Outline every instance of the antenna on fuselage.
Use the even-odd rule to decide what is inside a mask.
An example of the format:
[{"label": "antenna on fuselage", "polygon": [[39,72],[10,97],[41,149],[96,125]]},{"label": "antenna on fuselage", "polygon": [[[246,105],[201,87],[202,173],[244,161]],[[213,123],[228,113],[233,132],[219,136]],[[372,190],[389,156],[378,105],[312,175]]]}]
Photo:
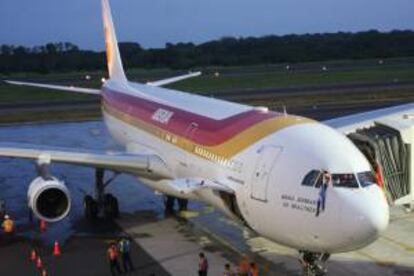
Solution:
[{"label": "antenna on fuselage", "polygon": [[284,104],[283,106],[283,113],[285,117],[288,115],[286,106]]}]

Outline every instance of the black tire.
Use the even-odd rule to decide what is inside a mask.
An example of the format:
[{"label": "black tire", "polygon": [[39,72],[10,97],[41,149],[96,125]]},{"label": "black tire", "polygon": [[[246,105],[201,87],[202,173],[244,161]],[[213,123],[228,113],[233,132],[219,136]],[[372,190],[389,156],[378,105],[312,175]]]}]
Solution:
[{"label": "black tire", "polygon": [[111,219],[119,217],[119,206],[117,198],[115,197],[111,194],[105,194],[104,201],[104,213],[106,218]]},{"label": "black tire", "polygon": [[179,211],[187,211],[188,207],[188,201],[189,200],[185,199],[178,198]]},{"label": "black tire", "polygon": [[169,196],[165,196],[164,199],[165,212],[170,214],[174,213],[174,207],[175,199],[177,198]]},{"label": "black tire", "polygon": [[84,214],[87,219],[93,220],[97,218],[98,212],[98,206],[96,201],[89,195],[88,195],[84,197]]}]

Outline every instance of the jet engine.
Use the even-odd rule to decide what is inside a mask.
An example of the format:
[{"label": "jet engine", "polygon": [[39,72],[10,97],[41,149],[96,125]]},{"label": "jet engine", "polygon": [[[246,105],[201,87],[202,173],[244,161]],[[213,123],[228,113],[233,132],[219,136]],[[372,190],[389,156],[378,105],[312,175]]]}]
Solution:
[{"label": "jet engine", "polygon": [[51,176],[43,177],[39,176],[32,181],[28,190],[28,205],[36,217],[48,222],[56,222],[61,220],[67,216],[71,208],[71,198],[68,190],[63,181],[61,181],[56,178]]}]

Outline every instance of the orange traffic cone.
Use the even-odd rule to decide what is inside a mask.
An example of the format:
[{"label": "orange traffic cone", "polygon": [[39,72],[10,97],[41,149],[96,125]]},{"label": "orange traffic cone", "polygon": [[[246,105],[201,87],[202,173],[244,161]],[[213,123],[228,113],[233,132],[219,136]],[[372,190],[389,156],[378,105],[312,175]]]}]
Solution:
[{"label": "orange traffic cone", "polygon": [[30,260],[34,262],[36,261],[37,255],[35,249],[32,249],[30,256]]},{"label": "orange traffic cone", "polygon": [[58,241],[55,241],[53,251],[53,255],[56,257],[61,255],[61,252],[60,247]]},{"label": "orange traffic cone", "polygon": [[40,270],[43,266],[42,259],[41,261],[40,255],[37,259],[36,264],[36,268]]},{"label": "orange traffic cone", "polygon": [[42,233],[46,232],[46,221],[42,220],[40,220],[40,226],[39,224],[40,232]]}]

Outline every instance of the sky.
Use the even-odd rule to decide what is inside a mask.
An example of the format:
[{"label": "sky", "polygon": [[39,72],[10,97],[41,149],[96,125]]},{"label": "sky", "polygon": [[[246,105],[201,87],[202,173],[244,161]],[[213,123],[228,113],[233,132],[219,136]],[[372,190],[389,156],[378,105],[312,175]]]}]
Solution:
[{"label": "sky", "polygon": [[[119,41],[137,42],[147,48],[163,47],[165,43],[190,42],[199,43],[227,36],[243,37],[250,36],[276,35],[349,31],[353,32],[374,29],[382,31],[399,30],[414,30],[414,0],[111,0],[112,11]],[[0,9],[0,44],[11,44],[29,46],[42,45],[49,42],[71,42],[84,49],[103,50],[104,46],[101,18],[100,0],[1,0]]]}]

